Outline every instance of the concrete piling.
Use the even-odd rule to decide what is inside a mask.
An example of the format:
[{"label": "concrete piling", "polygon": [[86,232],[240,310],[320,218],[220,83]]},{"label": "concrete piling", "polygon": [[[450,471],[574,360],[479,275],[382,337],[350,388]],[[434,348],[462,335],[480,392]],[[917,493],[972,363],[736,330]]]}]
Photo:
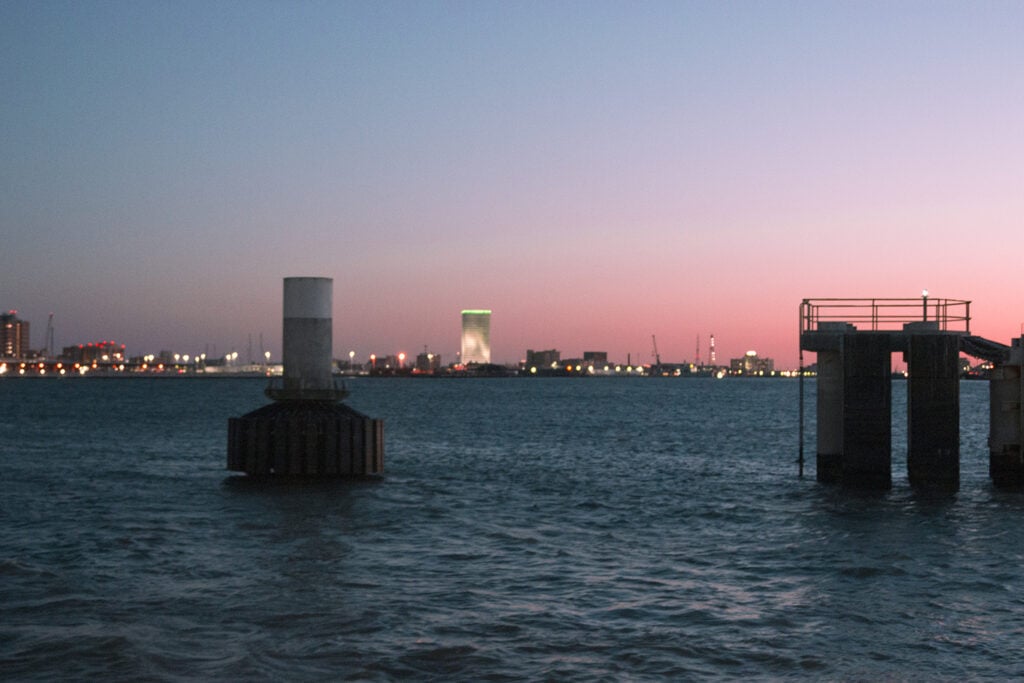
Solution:
[{"label": "concrete piling", "polygon": [[887,489],[891,487],[891,366],[888,334],[862,332],[844,335],[842,351],[844,383],[843,426],[843,446],[840,481],[844,485],[860,488]]},{"label": "concrete piling", "polygon": [[382,420],[370,418],[340,402],[348,394],[343,386],[337,386],[332,373],[332,279],[300,277],[284,279],[283,332],[283,376],[280,384],[273,384],[265,391],[275,402],[237,418],[229,418],[227,469],[257,476],[336,477],[375,475],[383,472],[384,442]]},{"label": "concrete piling", "polygon": [[[891,352],[903,351],[908,370],[907,405],[907,464],[909,481],[913,486],[956,492],[960,477],[960,352],[994,364],[990,382],[990,477],[997,488],[1024,488],[1024,335],[1007,346],[970,333],[970,300],[928,299],[926,291],[921,300],[895,299],[804,299],[800,308],[800,357],[805,350],[817,353],[817,480],[856,487],[891,488]],[[800,463],[803,470],[803,390],[801,385]]]},{"label": "concrete piling", "polygon": [[840,481],[842,471],[844,398],[844,377],[841,351],[819,351],[817,358],[817,455],[816,468],[818,481],[828,483],[836,483]]},{"label": "concrete piling", "polygon": [[285,397],[297,398],[318,396],[320,392],[334,392],[334,385],[332,379],[332,280],[328,278],[310,277],[293,277],[284,279],[283,314],[283,339],[282,356]]},{"label": "concrete piling", "polygon": [[908,478],[911,484],[955,491],[959,486],[960,433],[959,428],[959,340],[955,335],[940,334],[913,334],[909,336],[906,356],[908,369],[908,447],[907,456]]},{"label": "concrete piling", "polygon": [[861,488],[889,488],[891,484],[891,389],[890,365],[891,337],[885,333],[860,331],[848,322],[822,323],[814,335],[802,335],[802,348],[817,352],[817,481]]},{"label": "concrete piling", "polygon": [[990,403],[989,472],[994,485],[1000,488],[1024,488],[1024,448],[1022,444],[1022,430],[1024,426],[1024,359],[1024,337],[1013,340],[1008,358],[993,369],[990,381]]}]

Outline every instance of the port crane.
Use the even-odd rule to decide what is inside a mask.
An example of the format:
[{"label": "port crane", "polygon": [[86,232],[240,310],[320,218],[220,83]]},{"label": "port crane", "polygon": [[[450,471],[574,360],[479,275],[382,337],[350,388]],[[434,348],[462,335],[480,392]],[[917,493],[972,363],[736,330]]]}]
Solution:
[{"label": "port crane", "polygon": [[656,376],[661,374],[661,364],[660,355],[658,351],[656,340],[656,336],[652,333],[652,345],[653,347],[652,354],[655,359],[655,365],[653,369]]},{"label": "port crane", "polygon": [[54,358],[54,324],[53,326],[54,313],[50,311],[45,334],[43,354],[45,358]]}]

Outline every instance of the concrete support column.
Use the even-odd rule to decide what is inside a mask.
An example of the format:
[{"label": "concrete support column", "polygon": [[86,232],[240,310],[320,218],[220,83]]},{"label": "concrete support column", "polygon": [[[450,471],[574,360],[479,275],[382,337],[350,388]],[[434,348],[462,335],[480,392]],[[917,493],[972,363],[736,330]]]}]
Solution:
[{"label": "concrete support column", "polygon": [[995,486],[1002,488],[1024,488],[1024,404],[1024,374],[1021,369],[1024,364],[1024,336],[1013,341],[1009,361],[994,368],[990,381],[990,434],[989,438],[990,460],[990,476]]},{"label": "concrete support column", "polygon": [[908,414],[908,478],[911,485],[932,487],[955,491],[959,486],[959,338],[953,335],[937,334],[913,334],[909,337],[907,356],[909,378],[907,406]]},{"label": "concrete support column", "polygon": [[817,455],[816,464],[817,478],[819,482],[834,483],[840,481],[843,446],[843,421],[844,377],[841,351],[817,351],[817,419]]},{"label": "concrete support column", "polygon": [[284,279],[283,324],[283,366],[284,388],[286,392],[320,392],[332,390],[332,279],[320,277],[290,277]]},{"label": "concrete support column", "polygon": [[843,450],[840,482],[846,486],[880,489],[891,489],[891,354],[888,336],[883,333],[858,333],[844,335],[842,353],[844,379],[843,428]]}]

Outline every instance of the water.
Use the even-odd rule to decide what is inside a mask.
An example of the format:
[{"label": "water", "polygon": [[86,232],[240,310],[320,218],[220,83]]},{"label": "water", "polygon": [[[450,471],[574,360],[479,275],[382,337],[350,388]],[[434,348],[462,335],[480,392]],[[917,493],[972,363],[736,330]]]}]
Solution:
[{"label": "water", "polygon": [[917,679],[1020,678],[1024,668],[1018,649],[1024,633],[1024,495],[996,492],[987,480],[987,383],[962,383],[962,490],[948,496],[917,494],[905,482],[904,383],[894,383],[894,488],[889,493],[857,494],[815,483],[811,456],[806,478],[797,478],[797,382],[782,380],[361,380],[350,383],[353,407],[386,420],[386,478],[377,481],[263,486],[225,472],[226,419],[263,405],[263,381],[235,379],[0,380],[0,672],[11,679],[193,679],[678,680],[737,678]]}]

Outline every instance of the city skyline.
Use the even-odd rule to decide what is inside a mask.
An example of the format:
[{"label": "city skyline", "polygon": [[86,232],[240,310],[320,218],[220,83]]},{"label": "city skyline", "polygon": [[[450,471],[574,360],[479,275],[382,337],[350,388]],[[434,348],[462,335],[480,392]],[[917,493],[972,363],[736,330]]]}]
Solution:
[{"label": "city skyline", "polygon": [[0,9],[0,108],[5,153],[0,161],[0,220],[4,258],[0,305],[30,322],[34,348],[53,313],[56,347],[113,337],[144,354],[164,348],[245,352],[250,335],[280,357],[281,277],[334,277],[334,354],[432,350],[453,360],[459,347],[458,311],[480,302],[496,312],[491,331],[493,362],[513,363],[529,348],[592,349],[650,362],[654,334],[663,359],[692,360],[698,334],[704,350],[713,330],[721,359],[742,357],[751,348],[783,367],[797,367],[798,306],[808,297],[946,297],[972,300],[972,331],[1003,343],[1022,332],[1024,293],[1016,278],[1017,255],[1024,245],[1022,89],[1024,6],[1008,3],[798,3],[749,5],[696,2],[518,4],[396,3],[278,4],[55,3],[6,3]]},{"label": "city skyline", "polygon": [[[255,345],[251,334],[244,345],[231,345],[225,349],[205,344],[200,348],[176,349],[166,345],[158,345],[159,349],[127,349],[126,345],[112,340],[82,340],[59,344],[48,350],[44,346],[31,343],[30,335],[25,334],[30,328],[30,321],[19,318],[15,309],[4,314],[6,327],[14,328],[17,322],[19,344],[7,343],[8,335],[13,341],[14,333],[4,336],[4,351],[18,349],[19,353],[8,352],[0,355],[1,360],[28,360],[33,358],[68,359],[75,353],[75,349],[116,347],[122,359],[158,356],[163,360],[177,356],[194,357],[197,363],[202,355],[203,361],[259,364],[272,361],[280,363],[282,359],[273,355],[261,337]],[[454,357],[453,366],[471,363],[490,364],[490,318],[492,311],[487,309],[466,309],[461,312],[461,350],[451,353],[449,357]],[[371,348],[360,353],[334,343],[333,355],[335,360],[368,366],[389,357],[411,361],[415,355],[407,351],[407,346],[394,349]],[[649,359],[641,353],[627,353],[625,358],[607,358],[607,352],[569,350],[566,357],[586,360],[588,355],[599,354],[613,364],[653,365],[656,360],[653,348]],[[695,349],[695,356],[675,359],[662,359],[665,363],[677,364],[686,363],[709,367],[716,365],[708,355],[698,357],[699,349]],[[517,360],[503,363],[509,367],[529,362],[530,350],[524,350]],[[422,354],[441,357],[442,353],[432,353],[426,345]],[[714,335],[709,335],[710,348],[705,353],[713,351]],[[45,334],[53,335],[53,328],[48,325]],[[744,355],[756,354],[755,350],[748,350]],[[244,349],[244,354],[240,356],[240,348]]]}]

